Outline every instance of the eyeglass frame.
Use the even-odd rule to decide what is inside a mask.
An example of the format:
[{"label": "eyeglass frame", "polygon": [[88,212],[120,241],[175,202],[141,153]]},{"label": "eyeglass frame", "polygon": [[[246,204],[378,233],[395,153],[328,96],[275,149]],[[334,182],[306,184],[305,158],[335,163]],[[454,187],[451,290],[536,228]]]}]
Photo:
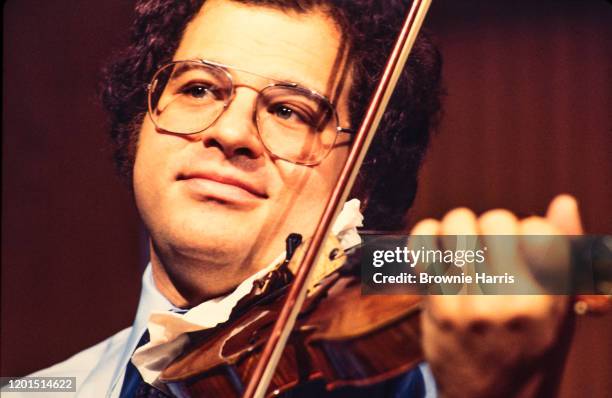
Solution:
[{"label": "eyeglass frame", "polygon": [[[253,119],[256,129],[258,138],[270,156],[296,164],[307,166],[315,166],[321,163],[329,154],[333,150],[339,133],[344,133],[352,135],[357,134],[356,129],[341,127],[337,110],[331,99],[315,90],[310,89],[294,82],[288,82],[269,77],[240,68],[225,64],[203,59],[192,59],[190,60],[178,60],[172,61],[158,68],[152,77],[151,82],[147,84],[146,88],[147,94],[147,112],[153,124],[159,129],[172,134],[185,135],[192,135],[199,134],[205,131],[216,123],[230,105],[235,97],[236,91],[236,84],[230,70],[246,73],[255,76],[274,82],[269,84],[258,90],[254,89],[257,93],[257,98],[254,102],[257,104],[263,91],[272,87],[280,87],[297,89],[316,98],[326,104],[333,111],[333,117],[336,121],[335,136],[333,141],[325,153],[321,155],[319,160],[313,161],[300,161],[292,160],[274,153],[272,151],[264,141],[260,131],[257,114],[257,106],[254,107],[253,114]],[[207,66],[212,67],[222,72],[231,84],[231,90],[230,95],[223,105],[223,109],[208,126],[199,131],[190,133],[182,133],[169,131],[157,125],[154,119],[151,98],[156,78],[161,71],[173,65],[186,62],[191,63],[200,63]]]}]

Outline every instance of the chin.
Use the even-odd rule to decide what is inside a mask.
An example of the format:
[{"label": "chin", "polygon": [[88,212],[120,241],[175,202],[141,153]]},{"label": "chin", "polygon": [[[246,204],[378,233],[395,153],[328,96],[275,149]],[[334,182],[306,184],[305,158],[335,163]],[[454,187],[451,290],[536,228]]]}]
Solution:
[{"label": "chin", "polygon": [[249,228],[238,226],[234,228],[228,228],[231,224],[228,219],[215,220],[215,216],[205,222],[184,222],[169,226],[153,228],[159,231],[159,233],[151,233],[158,249],[164,252],[166,258],[170,257],[174,261],[197,261],[206,264],[215,264],[219,265],[229,262],[235,263],[247,257],[251,247],[256,243],[256,237],[252,234],[248,234]]}]

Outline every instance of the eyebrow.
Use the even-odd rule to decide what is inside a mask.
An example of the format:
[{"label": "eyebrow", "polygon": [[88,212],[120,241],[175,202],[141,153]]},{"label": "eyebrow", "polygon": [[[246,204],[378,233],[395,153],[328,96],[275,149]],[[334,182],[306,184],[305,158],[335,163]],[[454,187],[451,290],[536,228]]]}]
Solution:
[{"label": "eyebrow", "polygon": [[298,80],[300,79],[290,78],[272,77],[254,72],[248,70],[243,68],[234,66],[211,60],[205,59],[200,60],[222,68],[230,72],[233,70],[246,73],[266,79],[275,83],[290,85],[294,85],[311,92],[313,92],[324,97],[333,104],[328,94],[324,90],[316,88],[313,88],[313,84],[307,84]]},{"label": "eyebrow", "polygon": [[175,63],[175,67],[172,72],[170,78],[175,79],[192,70],[205,65],[214,66],[218,67],[229,73],[233,70],[249,74],[277,83],[292,85],[297,85],[304,88],[308,87],[290,79],[282,79],[263,75],[237,67],[209,60],[193,59],[195,60],[184,60],[172,61]]},{"label": "eyebrow", "polygon": [[200,60],[212,65],[214,65],[230,71],[233,70],[253,75],[276,83],[289,84],[293,85],[294,84],[299,85],[306,88],[306,86],[293,80],[267,76],[238,67],[210,60]]},{"label": "eyebrow", "polygon": [[188,72],[204,65],[215,66],[220,68],[229,73],[233,79],[232,71],[236,71],[245,73],[262,78],[275,83],[296,86],[311,92],[314,92],[326,98],[329,102],[333,104],[329,96],[322,91],[311,88],[311,86],[292,79],[285,79],[267,76],[238,67],[207,59],[189,59],[187,60],[181,60],[173,61],[178,67],[172,72],[171,79],[175,79]]},{"label": "eyebrow", "polygon": [[196,60],[184,60],[182,61],[175,61],[175,66],[168,80],[177,78],[186,73],[192,70],[197,68],[203,64]]}]

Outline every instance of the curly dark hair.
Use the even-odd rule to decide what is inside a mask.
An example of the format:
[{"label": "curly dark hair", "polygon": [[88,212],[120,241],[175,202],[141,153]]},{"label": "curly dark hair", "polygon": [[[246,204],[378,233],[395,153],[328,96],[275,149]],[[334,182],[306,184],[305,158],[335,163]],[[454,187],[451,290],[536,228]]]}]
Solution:
[{"label": "curly dark hair", "polygon": [[[441,56],[427,33],[421,33],[415,45],[360,172],[353,194],[364,202],[365,227],[376,229],[400,229],[403,225],[406,214],[416,195],[418,171],[440,113],[441,81]],[[158,68],[172,59],[187,25],[199,10],[205,0],[141,0],[136,3],[131,43],[106,69],[102,89],[103,104],[110,114],[111,134],[114,150],[114,158],[119,174],[131,184],[132,172],[139,129],[146,112],[146,85]],[[233,0],[239,2],[304,13],[317,9],[323,10],[335,21],[349,44],[349,58],[353,66],[353,84],[349,96],[349,108],[352,126],[358,126],[362,118],[374,88],[378,81],[407,9],[406,0]]]}]

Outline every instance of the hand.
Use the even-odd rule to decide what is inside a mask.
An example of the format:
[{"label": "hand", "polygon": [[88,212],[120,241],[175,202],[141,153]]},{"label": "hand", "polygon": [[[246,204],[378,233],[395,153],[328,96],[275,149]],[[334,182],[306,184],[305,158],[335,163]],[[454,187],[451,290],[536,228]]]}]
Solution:
[{"label": "hand", "polygon": [[[567,296],[533,295],[501,296],[468,295],[452,296],[432,296],[425,297],[423,317],[421,317],[424,354],[435,376],[439,392],[442,396],[463,397],[509,396],[517,394],[528,375],[524,372],[556,343],[559,332],[559,327],[566,315],[569,300]],[[429,219],[423,220],[414,227],[411,235],[503,235],[551,235],[560,234],[575,235],[583,233],[577,205],[574,198],[568,195],[560,195],[551,202],[546,217],[531,217],[520,220],[507,210],[491,210],[478,217],[469,209],[459,208],[451,211],[440,221]],[[512,256],[529,267],[529,262],[518,248]],[[489,251],[488,256],[495,257],[494,247]]]}]

